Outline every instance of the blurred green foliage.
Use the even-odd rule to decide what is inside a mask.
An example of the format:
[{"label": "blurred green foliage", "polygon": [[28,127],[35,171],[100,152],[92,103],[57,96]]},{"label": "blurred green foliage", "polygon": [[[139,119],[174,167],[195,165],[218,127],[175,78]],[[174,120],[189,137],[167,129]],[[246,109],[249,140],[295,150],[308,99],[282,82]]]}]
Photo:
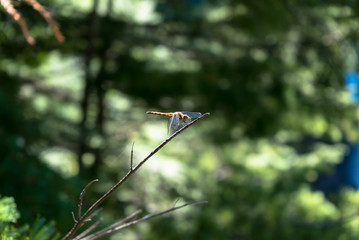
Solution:
[{"label": "blurred green foliage", "polygon": [[343,74],[346,69],[357,69],[358,1],[253,1],[179,0],[165,1],[145,0],[99,1],[95,14],[92,5],[98,1],[45,1],[67,39],[63,44],[56,43],[43,19],[31,8],[21,2],[15,3],[38,43],[35,47],[27,46],[19,28],[4,11],[0,18],[0,194],[14,197],[18,205],[21,224],[33,222],[37,215],[55,220],[57,230],[64,234],[74,224],[70,211],[75,211],[79,194],[88,181],[99,177],[99,182],[90,187],[85,196],[85,208],[106,191],[128,171],[131,146],[135,140],[134,155],[136,163],[154,149],[166,136],[166,120],[144,114],[148,110],[173,111],[177,110],[211,112],[211,116],[187,130],[157,154],[111,198],[104,203],[104,227],[141,207],[151,213],[172,207],[178,201],[209,200],[207,206],[193,206],[139,225],[136,231],[131,229],[118,233],[119,238],[134,239],[357,239],[359,218],[354,214],[359,200],[358,192],[347,188],[326,198],[321,192],[312,190],[311,185],[321,172],[331,173],[347,151],[344,141],[358,141],[358,113],[344,86]]},{"label": "blurred green foliage", "polygon": [[20,216],[15,203],[14,198],[10,197],[2,197],[0,200],[0,235],[1,239],[5,240],[22,239],[34,239],[51,240],[55,240],[60,238],[60,234],[56,232],[55,224],[52,220],[47,224],[45,218],[38,218],[33,222],[30,228],[27,224],[21,227],[15,226]]}]

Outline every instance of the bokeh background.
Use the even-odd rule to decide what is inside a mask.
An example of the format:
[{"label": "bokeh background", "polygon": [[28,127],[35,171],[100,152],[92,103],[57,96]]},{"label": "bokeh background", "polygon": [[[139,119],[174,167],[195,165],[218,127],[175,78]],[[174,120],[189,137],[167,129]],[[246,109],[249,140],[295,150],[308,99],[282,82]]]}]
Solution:
[{"label": "bokeh background", "polygon": [[246,1],[224,0],[137,0],[77,1],[51,0],[39,2],[50,11],[66,38],[64,43],[56,42],[48,25],[37,11],[23,2],[14,0],[13,5],[22,15],[37,42],[35,46],[27,45],[19,27],[2,7],[0,18],[0,197],[12,197],[20,214],[16,219],[14,227],[30,225],[40,216],[53,223],[58,234],[64,235],[74,223],[70,211],[76,211],[79,193],[88,182],[96,178],[100,180],[88,189],[83,207],[87,207],[128,172],[131,147],[134,141],[134,162],[139,162],[167,137],[167,118],[145,115],[148,110],[167,112],[182,111],[210,112],[211,116],[194,125],[162,149],[102,206],[103,228],[140,208],[148,213],[161,211],[186,202],[208,200],[208,204],[194,206],[154,219],[112,235],[111,239],[279,239],[359,239],[359,194],[357,190],[359,175],[359,159],[355,154],[359,127],[356,100],[347,89],[344,79],[349,70],[354,79],[358,66],[359,1],[282,1],[278,0]]}]

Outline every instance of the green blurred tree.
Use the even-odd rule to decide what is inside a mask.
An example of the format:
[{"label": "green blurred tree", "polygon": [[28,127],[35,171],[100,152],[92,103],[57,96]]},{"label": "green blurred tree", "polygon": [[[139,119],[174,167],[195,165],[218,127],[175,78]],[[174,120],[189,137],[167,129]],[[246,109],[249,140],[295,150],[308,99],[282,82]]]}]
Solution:
[{"label": "green blurred tree", "polygon": [[[27,47],[18,29],[2,16],[3,32],[0,36],[0,80],[1,134],[1,181],[7,184],[0,188],[0,192],[15,197],[21,212],[41,212],[47,199],[41,195],[51,196],[51,203],[74,205],[79,191],[78,184],[63,184],[69,182],[38,161],[46,150],[58,148],[71,153],[73,164],[79,167],[81,185],[92,178],[99,178],[105,183],[96,188],[89,201],[95,198],[97,192],[104,192],[128,167],[127,154],[126,142],[139,136],[145,139],[139,144],[140,154],[151,142],[143,126],[144,112],[150,108],[166,111],[180,110],[212,112],[211,119],[163,153],[163,157],[180,159],[175,166],[180,166],[182,177],[169,177],[162,172],[146,171],[119,193],[118,197],[106,203],[110,209],[105,213],[110,221],[129,210],[128,204],[133,203],[151,211],[154,203],[163,207],[177,197],[187,200],[209,199],[210,204],[204,209],[153,221],[150,230],[140,231],[149,239],[252,239],[355,238],[358,233],[354,226],[358,218],[337,222],[341,217],[350,216],[357,203],[355,192],[347,189],[339,194],[334,204],[309,187],[320,171],[328,171],[339,161],[346,149],[339,143],[344,139],[357,140],[357,115],[343,86],[343,71],[357,66],[357,57],[354,49],[357,43],[357,2],[343,3],[336,1],[263,1],[259,2],[217,1],[98,1],[94,0],[90,8],[80,3],[47,1],[68,41],[58,46],[36,16],[31,15],[25,6],[18,6],[38,42],[35,48]],[[48,212],[51,218],[70,224],[70,210],[55,207],[53,212]],[[20,188],[14,186],[21,186],[41,193],[21,194]],[[302,145],[308,136],[319,140],[316,144]],[[26,196],[36,196],[36,201],[27,209]],[[335,143],[329,145],[320,140]],[[32,173],[37,181],[31,181]]]}]

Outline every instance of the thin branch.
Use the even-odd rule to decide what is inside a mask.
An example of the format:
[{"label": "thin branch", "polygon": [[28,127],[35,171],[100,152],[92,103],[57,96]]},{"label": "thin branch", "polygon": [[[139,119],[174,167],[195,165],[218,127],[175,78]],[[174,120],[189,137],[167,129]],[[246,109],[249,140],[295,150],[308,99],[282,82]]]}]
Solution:
[{"label": "thin branch", "polygon": [[108,227],[106,228],[108,229],[113,228],[122,224],[129,221],[130,220],[136,217],[143,212],[142,211],[141,209],[140,209],[136,211],[123,219],[117,222],[116,222]]},{"label": "thin branch", "polygon": [[88,209],[78,221],[74,225],[72,229],[67,233],[63,239],[64,240],[66,240],[72,237],[76,232],[83,224],[85,220],[95,208],[96,208],[108,197],[116,190],[125,182],[127,181],[129,177],[133,174],[149,159],[162,148],[174,138],[188,128],[199,121],[206,117],[210,115],[210,113],[205,113],[205,114],[186,125],[174,133],[169,137],[153,150],[153,151],[131,170],[118,182],[107,192],[103,195],[92,205]]},{"label": "thin branch", "polygon": [[50,26],[54,34],[54,35],[58,42],[63,42],[65,41],[65,37],[63,36],[56,23],[53,19],[50,13],[39,3],[35,0],[24,0],[27,4],[31,5],[34,9],[38,11],[48,23]]},{"label": "thin branch", "polygon": [[0,3],[5,9],[13,18],[19,25],[24,36],[26,40],[29,45],[34,45],[36,41],[35,40],[30,34],[25,22],[22,18],[21,14],[14,8],[10,0],[0,0]]},{"label": "thin branch", "polygon": [[180,199],[181,198],[177,198],[174,204],[172,205],[175,206],[177,204]]},{"label": "thin branch", "polygon": [[[0,0],[0,3],[19,25],[24,36],[29,45],[34,45],[36,41],[35,40],[31,35],[26,25],[26,23],[22,18],[21,14],[14,8],[12,2],[11,4],[11,0]],[[56,39],[60,42],[64,42],[65,39],[58,27],[56,23],[53,19],[51,15],[46,9],[45,7],[44,7],[35,0],[24,0],[27,4],[31,5],[35,10],[39,12],[48,23],[50,26],[53,32]]]},{"label": "thin branch", "polygon": [[73,211],[71,212],[74,222],[77,223],[78,221],[75,216],[74,212]]},{"label": "thin branch", "polygon": [[134,172],[135,171],[140,167],[150,158],[162,148],[169,142],[183,131],[191,126],[204,118],[210,115],[210,113],[205,113],[200,117],[194,120],[180,129],[178,130],[169,137],[158,146],[144,159],[134,168]]},{"label": "thin branch", "polygon": [[131,150],[131,154],[130,165],[130,169],[132,172],[133,168],[133,150],[135,142],[133,142]]},{"label": "thin branch", "polygon": [[98,215],[98,214],[102,209],[103,208],[98,208],[100,209],[97,209],[91,214],[89,216],[86,220],[85,222],[92,221],[93,218],[97,215]]},{"label": "thin branch", "polygon": [[86,191],[94,182],[98,182],[99,180],[97,179],[95,179],[93,180],[87,184],[83,190],[82,191],[80,195],[78,207],[78,219],[82,218],[81,217],[81,213],[83,201],[83,198]]},{"label": "thin branch", "polygon": [[118,226],[113,227],[109,227],[97,232],[87,236],[81,240],[93,240],[98,239],[105,236],[131,226],[147,220],[152,218],[166,214],[177,210],[187,206],[201,204],[206,204],[209,202],[207,201],[197,201],[199,202],[195,202],[189,203],[176,207],[157,213],[151,214],[149,214],[137,220],[132,221]]},{"label": "thin branch", "polygon": [[101,218],[97,220],[94,224],[89,227],[83,232],[74,238],[76,240],[82,239],[84,237],[99,225],[103,220],[102,216]]},{"label": "thin branch", "polygon": [[136,217],[143,212],[141,211],[143,210],[137,210],[137,211],[133,213],[125,218],[103,229],[99,231],[85,237],[80,240],[83,240],[92,239],[94,235],[95,236],[101,235],[105,232],[111,232],[111,229],[114,229],[124,223],[127,222],[132,219]]}]

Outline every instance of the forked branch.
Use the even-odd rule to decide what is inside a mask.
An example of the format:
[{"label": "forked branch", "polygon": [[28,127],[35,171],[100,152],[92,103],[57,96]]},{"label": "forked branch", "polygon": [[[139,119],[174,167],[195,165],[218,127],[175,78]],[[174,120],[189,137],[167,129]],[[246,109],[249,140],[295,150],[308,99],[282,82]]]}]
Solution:
[{"label": "forked branch", "polygon": [[[194,124],[201,120],[210,115],[210,113],[206,113],[201,116],[183,127],[174,133],[159,145],[140,162],[133,168],[131,167],[125,176],[118,182],[107,192],[99,198],[96,202],[92,204],[84,214],[76,220],[74,225],[72,229],[67,233],[63,239],[64,240],[70,239],[77,231],[87,220],[89,215],[107,198],[125,182],[129,179],[129,177],[133,174],[148,160],[162,148],[173,139],[185,130],[190,127]],[[158,215],[166,214],[168,210]],[[89,184],[85,188],[83,192],[86,190]],[[175,208],[171,211],[173,211],[179,208]],[[186,206],[189,204],[181,206],[182,207]],[[148,219],[153,216],[145,218]],[[79,205],[79,208],[83,204]],[[79,209],[80,213],[81,209]]]},{"label": "forked branch", "polygon": [[149,214],[139,219],[124,223],[125,224],[114,224],[97,232],[82,238],[80,239],[83,240],[94,240],[116,232],[123,229],[139,223],[155,217],[163,215],[191,205],[204,204],[209,203],[206,201],[198,201],[200,202],[195,202],[189,203],[163,211],[162,212]]},{"label": "forked branch", "polygon": [[[0,3],[19,25],[24,36],[26,40],[29,45],[33,45],[35,44],[35,40],[30,34],[25,21],[23,19],[20,13],[16,10],[11,2],[11,0],[0,0]],[[50,26],[54,34],[54,35],[58,42],[63,42],[65,39],[58,27],[56,23],[53,19],[50,13],[47,11],[45,7],[44,7],[35,0],[24,0],[26,3],[30,5],[43,16]]]}]

